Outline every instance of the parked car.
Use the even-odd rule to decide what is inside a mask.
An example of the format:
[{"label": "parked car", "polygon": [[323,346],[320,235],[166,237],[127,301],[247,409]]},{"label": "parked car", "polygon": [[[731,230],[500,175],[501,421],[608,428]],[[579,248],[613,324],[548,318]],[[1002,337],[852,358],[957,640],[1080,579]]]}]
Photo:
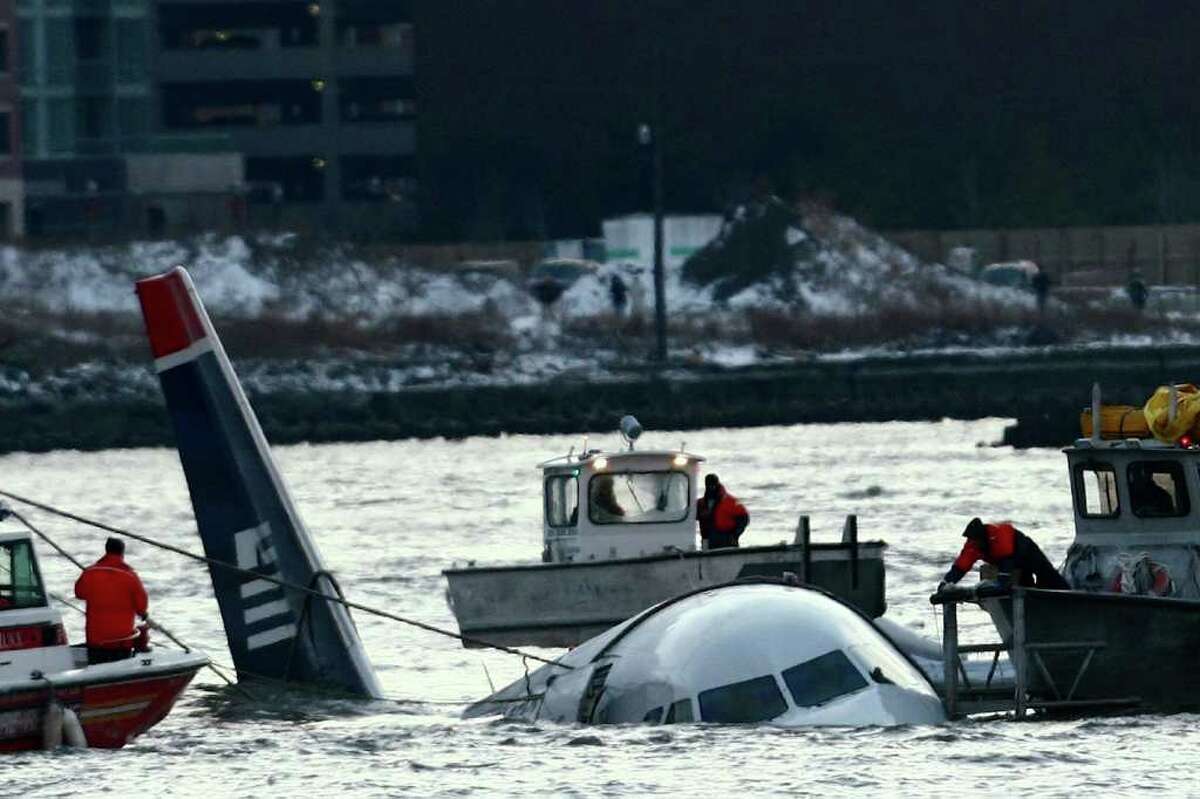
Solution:
[{"label": "parked car", "polygon": [[1034,288],[1033,279],[1040,271],[1038,265],[1032,261],[1026,260],[1003,262],[988,264],[981,270],[980,277],[984,282],[994,285],[1011,287],[1030,290]]}]

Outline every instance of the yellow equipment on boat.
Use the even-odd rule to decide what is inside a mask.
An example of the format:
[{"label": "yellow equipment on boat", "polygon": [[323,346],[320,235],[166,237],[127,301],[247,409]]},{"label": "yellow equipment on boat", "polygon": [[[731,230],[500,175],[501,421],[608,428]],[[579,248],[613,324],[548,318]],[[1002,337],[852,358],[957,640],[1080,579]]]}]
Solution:
[{"label": "yellow equipment on boat", "polygon": [[1146,403],[1143,411],[1150,433],[1157,439],[1166,443],[1175,443],[1183,436],[1197,432],[1197,423],[1200,416],[1200,388],[1192,384],[1179,384],[1174,386],[1174,408],[1172,412],[1172,386],[1160,386]]},{"label": "yellow equipment on boat", "polygon": [[[1142,408],[1126,405],[1101,405],[1100,410],[1100,433],[1102,439],[1148,438],[1151,434]],[[1088,408],[1081,413],[1080,424],[1083,436],[1089,438],[1092,434],[1092,410]]]}]

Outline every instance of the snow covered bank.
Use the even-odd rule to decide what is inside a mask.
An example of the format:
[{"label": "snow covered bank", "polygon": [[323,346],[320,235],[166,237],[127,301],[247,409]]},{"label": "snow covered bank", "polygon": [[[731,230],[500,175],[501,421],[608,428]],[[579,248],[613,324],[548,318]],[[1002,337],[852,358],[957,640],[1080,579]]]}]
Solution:
[{"label": "snow covered bank", "polygon": [[[205,235],[186,240],[53,250],[0,248],[0,295],[7,313],[0,321],[0,394],[43,391],[52,396],[120,369],[111,384],[141,394],[153,388],[138,369],[148,363],[132,286],[135,279],[186,264],[249,383],[269,392],[284,384],[326,390],[345,385],[367,391],[390,391],[416,385],[484,385],[528,383],[582,375],[597,379],[639,368],[653,349],[653,279],[647,264],[614,262],[586,270],[547,308],[535,301],[523,273],[483,262],[439,269],[411,262],[398,254],[365,253],[350,246],[314,244],[291,234],[249,237]],[[1145,318],[1133,314],[1072,308],[1055,301],[1041,314],[1029,292],[989,285],[940,264],[927,264],[847,217],[770,201],[738,210],[709,245],[687,261],[672,259],[665,275],[672,361],[690,366],[735,368],[816,359],[849,359],[926,350],[987,351],[1048,344],[1079,346],[1126,341],[1183,343],[1200,340],[1193,317]],[[625,288],[626,308],[615,313],[612,286],[617,277]]]}]

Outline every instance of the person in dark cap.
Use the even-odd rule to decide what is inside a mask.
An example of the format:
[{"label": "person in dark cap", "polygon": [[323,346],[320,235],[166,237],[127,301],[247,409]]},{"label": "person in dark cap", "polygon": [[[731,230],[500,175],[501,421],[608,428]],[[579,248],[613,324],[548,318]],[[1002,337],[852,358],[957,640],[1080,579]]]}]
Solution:
[{"label": "person in dark cap", "polygon": [[739,546],[739,539],[749,522],[749,515],[745,507],[732,495],[727,492],[716,474],[708,474],[705,479],[705,494],[697,501],[697,515],[702,541],[706,549],[734,548]]},{"label": "person in dark cap", "polygon": [[148,611],[148,598],[139,576],[124,560],[125,544],[121,538],[110,538],[106,540],[105,555],[93,565],[86,568],[75,583],[75,596],[86,601],[86,637],[89,665],[131,658],[140,633],[135,626],[135,614],[145,617]]},{"label": "person in dark cap", "polygon": [[977,516],[969,522],[962,534],[967,540],[958,556],[938,587],[939,591],[948,585],[956,584],[980,559],[995,566],[1001,573],[1000,582],[1007,585],[1016,574],[1020,586],[1054,590],[1069,590],[1070,586],[1054,567],[1035,542],[1008,522],[985,524]]}]

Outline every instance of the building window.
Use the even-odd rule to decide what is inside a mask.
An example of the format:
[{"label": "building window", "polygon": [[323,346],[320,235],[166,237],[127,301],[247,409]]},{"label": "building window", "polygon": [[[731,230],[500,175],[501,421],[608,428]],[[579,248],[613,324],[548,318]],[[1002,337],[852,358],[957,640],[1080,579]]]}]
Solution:
[{"label": "building window", "polygon": [[290,47],[313,47],[318,43],[319,19],[310,12],[308,2],[241,2],[237,3],[196,3],[162,5],[159,10],[159,31],[164,50],[272,50]]},{"label": "building window", "polygon": [[413,50],[412,3],[407,0],[390,0],[384,3],[377,0],[339,0],[336,16],[336,31],[339,44],[345,48],[377,48]]},{"label": "building window", "polygon": [[109,100],[102,98],[89,98],[79,98],[77,105],[78,116],[76,128],[79,138],[96,139],[106,139],[110,133],[111,105]]},{"label": "building window", "polygon": [[388,122],[412,118],[417,113],[412,80],[404,78],[347,78],[340,81],[340,119],[345,122]]},{"label": "building window", "polygon": [[413,50],[413,25],[406,23],[359,23],[339,21],[338,28],[339,41],[344,48],[354,49],[359,48],[380,48],[406,50]]},{"label": "building window", "polygon": [[39,106],[39,101],[26,99],[22,101],[20,119],[21,127],[21,145],[23,154],[34,157],[44,154],[43,145],[39,143],[39,135],[40,129],[38,124]]},{"label": "building window", "polygon": [[0,110],[0,156],[10,156],[12,153],[12,112],[8,110]]},{"label": "building window", "polygon": [[163,115],[166,127],[173,129],[188,129],[212,127],[271,127],[279,125],[295,125],[316,124],[321,121],[321,96],[309,80],[269,80],[265,81],[237,81],[206,83],[164,84],[162,92]]},{"label": "building window", "polygon": [[416,191],[415,170],[412,157],[403,156],[382,156],[348,155],[341,158],[342,193],[346,200],[362,202],[412,202]]},{"label": "building window", "polygon": [[106,35],[106,25],[103,19],[92,17],[79,17],[74,20],[76,57],[82,61],[97,60],[106,55],[105,39]]},{"label": "building window", "polygon": [[306,203],[323,201],[325,196],[324,186],[325,172],[318,164],[322,161],[316,156],[289,158],[247,158],[245,174],[249,192],[248,201],[257,204]]},{"label": "building window", "polygon": [[0,73],[7,73],[11,71],[9,29],[0,27]]}]

